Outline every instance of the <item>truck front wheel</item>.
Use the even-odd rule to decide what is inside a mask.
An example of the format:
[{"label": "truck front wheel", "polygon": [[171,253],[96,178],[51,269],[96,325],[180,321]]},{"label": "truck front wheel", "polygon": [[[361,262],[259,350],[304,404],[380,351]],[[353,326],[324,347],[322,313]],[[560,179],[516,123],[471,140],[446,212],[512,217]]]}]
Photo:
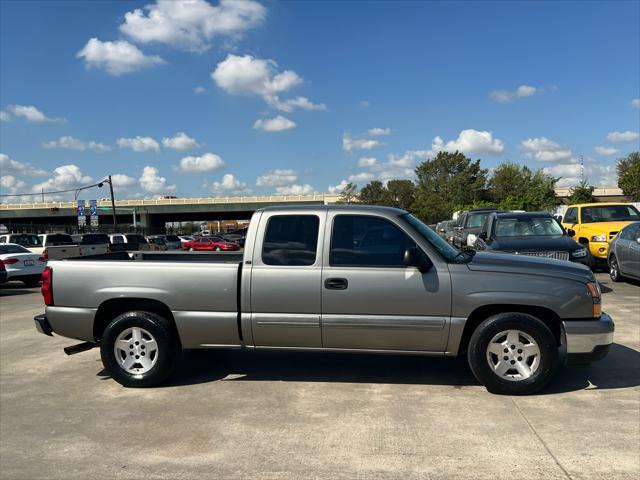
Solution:
[{"label": "truck front wheel", "polygon": [[521,395],[534,393],[545,387],[554,374],[558,364],[558,347],[554,335],[545,324],[533,316],[521,313],[503,313],[489,317],[477,327],[470,340],[468,351],[468,361],[474,375],[490,392],[498,394]]},{"label": "truck front wheel", "polygon": [[131,311],[122,314],[113,319],[106,328],[101,339],[101,356],[104,367],[117,382],[127,387],[150,387],[158,385],[165,381],[172,373],[180,353],[180,347],[172,332],[169,322],[161,316],[153,313],[142,311]]}]

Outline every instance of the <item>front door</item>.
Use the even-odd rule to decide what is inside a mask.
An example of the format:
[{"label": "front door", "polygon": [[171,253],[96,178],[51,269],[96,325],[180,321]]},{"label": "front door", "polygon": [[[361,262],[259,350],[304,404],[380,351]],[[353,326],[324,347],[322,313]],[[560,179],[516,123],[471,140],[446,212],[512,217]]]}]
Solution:
[{"label": "front door", "polygon": [[325,236],[331,231],[331,241],[326,240],[325,259],[322,275],[322,329],[323,347],[330,348],[443,352],[446,348],[448,336],[451,295],[450,279],[447,265],[439,261],[425,274],[413,267],[405,267],[403,261],[405,249],[416,246],[416,241],[409,236],[398,223],[377,216],[341,214],[337,212],[329,212]]},{"label": "front door", "polygon": [[257,243],[256,248],[262,251],[254,251],[251,278],[251,321],[254,346],[291,347],[321,347],[320,313],[321,309],[321,298],[320,289],[322,265],[321,238],[326,212],[320,211],[314,214],[282,214],[278,212],[264,212],[256,236],[263,241]]}]

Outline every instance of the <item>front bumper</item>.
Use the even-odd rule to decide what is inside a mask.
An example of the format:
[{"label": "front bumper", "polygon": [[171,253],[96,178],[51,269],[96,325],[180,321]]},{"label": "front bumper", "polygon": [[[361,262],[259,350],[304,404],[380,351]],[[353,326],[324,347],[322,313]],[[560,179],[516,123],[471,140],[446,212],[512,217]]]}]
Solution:
[{"label": "front bumper", "polygon": [[53,336],[52,333],[53,331],[49,323],[45,314],[41,314],[34,317],[34,320],[37,331],[41,333],[49,336]]},{"label": "front bumper", "polygon": [[607,354],[613,341],[615,326],[613,321],[609,315],[602,313],[598,320],[571,320],[563,321],[563,327],[564,341],[567,351],[567,365],[571,366],[586,365],[604,358]]},{"label": "front bumper", "polygon": [[608,242],[589,242],[589,249],[592,256],[596,259],[606,261],[608,256],[608,249],[609,245]]}]

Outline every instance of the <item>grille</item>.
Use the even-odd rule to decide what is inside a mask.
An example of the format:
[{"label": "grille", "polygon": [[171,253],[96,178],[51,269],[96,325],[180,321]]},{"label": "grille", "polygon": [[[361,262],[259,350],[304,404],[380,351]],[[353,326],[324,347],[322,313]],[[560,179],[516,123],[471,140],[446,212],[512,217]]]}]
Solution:
[{"label": "grille", "polygon": [[523,255],[541,257],[551,258],[561,260],[569,260],[569,252],[563,251],[524,251],[520,252],[516,252],[516,254]]}]

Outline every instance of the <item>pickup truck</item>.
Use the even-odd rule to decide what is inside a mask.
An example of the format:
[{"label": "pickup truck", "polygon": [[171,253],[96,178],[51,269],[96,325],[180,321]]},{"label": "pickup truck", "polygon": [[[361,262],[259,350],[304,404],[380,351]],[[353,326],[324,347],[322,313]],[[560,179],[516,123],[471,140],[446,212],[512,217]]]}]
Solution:
[{"label": "pickup truck", "polygon": [[424,355],[454,357],[465,354],[476,378],[491,392],[506,394],[528,394],[542,389],[551,379],[565,349],[567,364],[588,364],[604,357],[613,341],[614,323],[601,309],[601,291],[593,274],[586,266],[553,259],[457,250],[415,217],[397,208],[338,205],[311,207],[274,207],[256,211],[251,220],[243,253],[121,252],[100,257],[49,262],[43,274],[42,290],[47,312],[34,318],[37,330],[47,335],[54,333],[86,342],[66,348],[68,354],[99,346],[104,366],[115,381],[129,387],[155,386],[170,378],[182,349],[215,348],[275,349]]}]

